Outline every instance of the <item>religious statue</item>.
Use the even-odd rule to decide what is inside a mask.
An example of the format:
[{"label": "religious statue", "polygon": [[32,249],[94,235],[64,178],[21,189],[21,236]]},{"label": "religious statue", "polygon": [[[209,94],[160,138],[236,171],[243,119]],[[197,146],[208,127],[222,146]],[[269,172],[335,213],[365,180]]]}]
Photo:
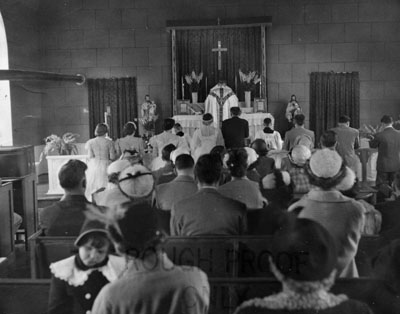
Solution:
[{"label": "religious statue", "polygon": [[225,82],[221,81],[211,89],[205,101],[205,113],[211,113],[214,118],[214,127],[220,127],[223,120],[230,118],[230,107],[239,107],[238,99],[237,97],[230,87],[227,86]]},{"label": "religious statue", "polygon": [[288,102],[285,115],[289,123],[292,123],[294,116],[301,113],[302,111],[296,99],[296,95],[292,95],[290,101]]},{"label": "religious statue", "polygon": [[147,95],[146,94],[144,103],[141,106],[141,116],[140,121],[142,124],[145,131],[144,137],[149,138],[154,135],[155,131],[155,122],[158,118],[157,111],[157,105],[151,100],[149,95]]}]

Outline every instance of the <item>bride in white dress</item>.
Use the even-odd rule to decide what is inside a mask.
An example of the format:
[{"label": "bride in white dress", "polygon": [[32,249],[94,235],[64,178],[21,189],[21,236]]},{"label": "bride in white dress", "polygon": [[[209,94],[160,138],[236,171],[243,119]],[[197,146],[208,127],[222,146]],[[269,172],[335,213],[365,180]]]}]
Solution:
[{"label": "bride in white dress", "polygon": [[213,147],[220,145],[224,146],[224,140],[221,131],[213,126],[213,116],[209,113],[203,114],[202,122],[202,126],[194,132],[192,139],[191,145],[191,149],[193,154],[193,157],[195,161],[202,155],[210,153]]}]

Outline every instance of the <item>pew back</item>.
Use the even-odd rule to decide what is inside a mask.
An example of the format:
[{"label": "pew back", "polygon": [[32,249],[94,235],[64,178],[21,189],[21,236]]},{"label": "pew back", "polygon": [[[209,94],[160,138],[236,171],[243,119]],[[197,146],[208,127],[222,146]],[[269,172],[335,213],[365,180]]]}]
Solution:
[{"label": "pew back", "polygon": [[[213,237],[171,237],[167,239],[164,249],[171,260],[178,265],[191,265],[199,267],[207,273],[209,277],[272,277],[269,267],[269,260],[272,236],[267,236]],[[77,251],[73,244],[75,237],[43,237],[37,234],[30,238],[31,244],[31,258],[32,278],[50,278],[49,264],[72,255]],[[370,276],[372,267],[371,260],[379,249],[381,241],[379,237],[373,236],[361,237],[358,252],[356,256],[356,262],[361,276]]]},{"label": "pew back", "polygon": [[[244,301],[257,297],[264,297],[281,291],[281,284],[277,281],[271,278],[224,278],[210,278],[209,280],[211,289],[209,314],[230,314]],[[50,287],[50,280],[0,279],[0,313],[11,314],[45,314],[47,309],[48,298]],[[368,303],[370,291],[367,290],[379,281],[365,278],[356,278],[354,279],[338,279],[332,290],[335,294],[343,293],[352,298]]]}]

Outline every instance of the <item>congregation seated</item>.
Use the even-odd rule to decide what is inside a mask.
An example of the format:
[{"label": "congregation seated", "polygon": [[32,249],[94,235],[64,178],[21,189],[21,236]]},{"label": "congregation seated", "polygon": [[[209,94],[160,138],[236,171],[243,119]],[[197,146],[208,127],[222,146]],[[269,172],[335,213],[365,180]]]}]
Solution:
[{"label": "congregation seated", "polygon": [[288,156],[282,159],[281,170],[289,173],[292,182],[293,188],[293,192],[301,195],[309,192],[312,187],[310,183],[309,177],[306,171],[306,164],[311,156],[311,152],[308,147],[301,145],[295,145],[292,150],[288,154]]},{"label": "congregation seated", "polygon": [[395,239],[379,251],[373,260],[373,265],[372,278],[381,280],[376,282],[368,287],[366,295],[367,295],[369,305],[375,313],[384,314],[395,314],[400,313],[400,239]]},{"label": "congregation seated", "polygon": [[267,201],[263,197],[260,191],[259,184],[253,181],[249,180],[246,176],[247,161],[248,157],[245,149],[241,148],[232,150],[228,153],[229,157],[226,163],[233,179],[218,188],[218,192],[227,197],[245,204],[248,209],[261,209]]},{"label": "congregation seated", "polygon": [[107,187],[101,189],[93,194],[92,198],[94,204],[101,206],[114,207],[125,202],[129,201],[129,198],[122,193],[119,188],[118,183],[118,177],[121,171],[127,168],[132,164],[127,160],[117,160],[110,164],[107,169],[108,181],[109,181]]},{"label": "congregation seated", "polygon": [[276,169],[274,171],[263,178],[261,184],[261,190],[262,194],[268,201],[268,205],[259,211],[254,219],[251,215],[251,212],[248,213],[248,233],[252,235],[271,235],[281,228],[287,223],[287,219],[290,219],[291,214],[287,212],[287,210],[293,197],[293,189],[291,183],[289,174]]},{"label": "congregation seated", "polygon": [[153,174],[155,179],[155,183],[156,185],[166,183],[171,181],[176,178],[176,175],[174,171],[174,166],[171,160],[171,152],[175,150],[177,148],[174,144],[169,144],[162,148],[162,153],[161,157],[164,163],[164,166],[155,171],[153,171]]},{"label": "congregation seated", "polygon": [[139,203],[128,203],[119,208],[118,213],[108,224],[117,253],[129,261],[127,268],[122,276],[117,280],[105,286],[98,295],[93,306],[92,313],[101,314],[117,313],[162,314],[166,313],[175,314],[185,313],[202,314],[207,314],[210,302],[210,288],[206,274],[197,267],[174,265],[163,249],[164,236],[156,227],[157,220],[153,212]]},{"label": "congregation seated", "polygon": [[188,154],[182,154],[177,156],[175,160],[175,167],[177,175],[175,179],[170,182],[162,184],[156,186],[155,191],[156,207],[162,210],[170,211],[173,206],[173,204],[178,202],[183,199],[187,198],[196,193],[198,189],[196,184],[194,180],[194,161],[192,157]]},{"label": "congregation seated", "polygon": [[171,224],[170,222],[171,235],[189,236],[204,235],[237,235],[244,234],[247,228],[246,211],[246,207],[244,204],[221,195],[217,190],[222,168],[222,163],[219,156],[214,154],[201,155],[195,166],[195,176],[198,182],[199,191],[189,197],[178,202],[173,205],[171,213]]},{"label": "congregation seated", "polygon": [[259,174],[261,178],[265,177],[267,174],[272,173],[275,168],[275,160],[272,158],[267,156],[269,150],[264,140],[262,139],[256,139],[251,143],[250,147],[254,149],[258,155],[257,163],[255,167],[256,170]]},{"label": "congregation seated", "polygon": [[72,159],[62,166],[59,172],[58,177],[60,185],[64,189],[64,194],[61,200],[48,207],[39,212],[39,221],[40,227],[45,235],[52,236],[77,236],[85,220],[85,213],[87,206],[89,203],[85,196],[86,184],[86,177],[85,172],[87,168],[86,164],[80,160]]},{"label": "congregation seated", "polygon": [[247,314],[288,313],[305,314],[309,313],[330,314],[372,314],[371,309],[364,303],[350,299],[344,294],[336,295],[329,292],[335,281],[336,276],[337,254],[335,241],[326,229],[318,223],[308,219],[294,219],[281,230],[275,233],[272,242],[272,257],[270,261],[270,268],[276,279],[282,283],[283,287],[281,292],[261,298],[252,299],[244,302],[236,309],[235,314]]},{"label": "congregation seated", "polygon": [[374,206],[363,199],[357,199],[358,191],[359,191],[357,179],[352,188],[346,191],[341,191],[342,194],[346,196],[354,199],[360,204],[361,204],[364,210],[365,223],[362,231],[362,235],[379,235],[381,229],[382,217],[381,213],[377,210],[376,210]]},{"label": "congregation seated", "polygon": [[246,175],[248,179],[257,183],[259,183],[261,179],[261,177],[256,168],[257,166],[258,155],[254,149],[249,147],[243,147],[246,151],[247,155],[247,170]]},{"label": "congregation seated", "polygon": [[79,249],[77,254],[51,264],[50,268],[52,275],[49,297],[48,308],[48,314],[84,314],[90,312],[95,299],[98,294],[103,287],[110,282],[117,280],[124,270],[126,266],[125,260],[121,257],[110,255],[111,243],[108,232],[104,223],[96,220],[87,220],[84,224],[81,231],[74,244]]},{"label": "congregation seated", "polygon": [[358,273],[354,258],[357,251],[358,245],[365,222],[364,209],[357,201],[343,195],[340,190],[348,190],[354,185],[355,179],[355,174],[351,169],[345,166],[342,159],[339,154],[335,151],[326,148],[317,151],[312,155],[306,168],[310,178],[310,182],[314,187],[308,194],[289,207],[289,211],[296,210],[296,208],[301,208],[298,218],[307,218],[315,221],[319,223],[327,229],[334,239],[339,249],[337,266],[339,277],[358,277]]},{"label": "congregation seated", "polygon": [[400,172],[396,172],[393,183],[393,190],[391,199],[389,199],[383,202],[376,204],[375,207],[381,214],[382,218],[381,235],[388,243],[395,239],[400,239],[400,210],[399,212],[400,204]]},{"label": "congregation seated", "polygon": [[221,172],[221,176],[219,182],[219,186],[231,181],[232,178],[229,170],[224,161],[225,157],[228,158],[227,151],[227,149],[222,145],[218,145],[214,147],[213,147],[210,153],[211,154],[215,154],[220,157],[220,160],[223,165],[222,171]]}]

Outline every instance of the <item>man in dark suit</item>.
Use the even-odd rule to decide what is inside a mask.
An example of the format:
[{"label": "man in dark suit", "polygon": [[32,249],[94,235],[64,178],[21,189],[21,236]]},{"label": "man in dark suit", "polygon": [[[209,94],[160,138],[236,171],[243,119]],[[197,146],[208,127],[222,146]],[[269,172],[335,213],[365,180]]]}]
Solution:
[{"label": "man in dark suit", "polygon": [[198,160],[195,167],[195,175],[198,181],[199,191],[190,197],[174,204],[172,208],[170,228],[172,236],[176,235],[185,236],[210,235],[239,235],[245,233],[247,227],[246,206],[242,203],[223,196],[217,190],[218,184],[222,169],[222,164],[219,155],[207,154],[201,156]]},{"label": "man in dark suit", "polygon": [[375,135],[370,142],[370,148],[378,148],[377,168],[377,172],[376,185],[378,186],[384,184],[391,185],[394,179],[395,173],[400,170],[400,132],[393,128],[393,121],[392,116],[384,115],[381,120],[382,128],[383,130]]},{"label": "man in dark suit", "polygon": [[177,173],[177,177],[173,181],[156,186],[156,204],[157,208],[170,211],[174,203],[178,202],[181,200],[189,197],[198,191],[197,185],[194,180],[194,160],[190,155],[186,154],[182,154],[177,157],[175,161],[175,168]]},{"label": "man in dark suit", "polygon": [[86,183],[86,179],[85,172],[87,168],[86,164],[79,160],[71,159],[64,165],[61,168],[58,175],[60,185],[64,190],[65,193],[61,200],[43,209],[39,214],[40,226],[44,231],[45,235],[52,236],[78,236],[86,217],[84,213],[86,209],[87,204],[90,204],[85,197]]},{"label": "man in dark suit", "polygon": [[232,107],[230,110],[231,118],[223,121],[221,129],[225,143],[226,148],[240,148],[245,146],[245,139],[249,137],[249,125],[247,120],[240,118],[241,113],[241,109],[238,107]]}]

